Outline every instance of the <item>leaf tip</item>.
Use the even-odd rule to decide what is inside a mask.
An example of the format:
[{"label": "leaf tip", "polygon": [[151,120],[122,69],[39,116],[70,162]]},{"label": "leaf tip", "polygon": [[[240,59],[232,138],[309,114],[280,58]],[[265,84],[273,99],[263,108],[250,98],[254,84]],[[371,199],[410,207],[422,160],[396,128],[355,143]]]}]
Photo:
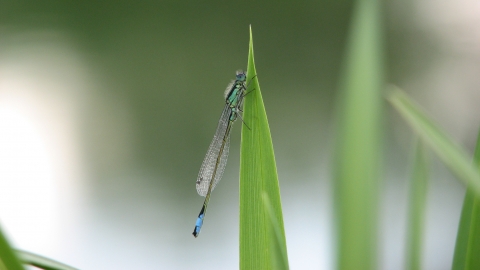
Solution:
[{"label": "leaf tip", "polygon": [[250,23],[249,27],[250,41],[249,47],[252,48],[253,46],[253,38],[252,27]]}]

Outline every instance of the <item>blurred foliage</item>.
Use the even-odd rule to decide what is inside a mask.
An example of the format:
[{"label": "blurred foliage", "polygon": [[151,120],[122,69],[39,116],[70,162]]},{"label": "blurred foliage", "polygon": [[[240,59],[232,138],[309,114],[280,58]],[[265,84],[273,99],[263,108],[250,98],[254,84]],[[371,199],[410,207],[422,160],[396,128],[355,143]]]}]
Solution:
[{"label": "blurred foliage", "polygon": [[357,4],[352,20],[345,60],[345,67],[341,81],[341,87],[342,95],[338,98],[339,124],[336,136],[337,142],[334,173],[335,201],[338,252],[337,257],[337,268],[347,270],[352,269],[375,269],[378,254],[377,249],[378,204],[380,187],[379,177],[381,169],[380,163],[383,145],[383,134],[381,123],[383,114],[382,93],[385,83],[382,8],[381,1],[371,0],[359,0]]},{"label": "blurred foliage", "polygon": [[387,98],[393,106],[410,126],[419,136],[433,151],[457,177],[462,182],[478,195],[480,195],[480,172],[476,166],[470,161],[466,150],[448,136],[446,132],[442,129],[429,117],[423,112],[421,108],[417,105],[400,89],[393,87],[388,94]]},{"label": "blurred foliage", "polygon": [[415,149],[415,154],[413,162],[413,167],[410,185],[408,223],[408,235],[406,252],[407,254],[406,265],[407,265],[406,269],[413,270],[417,270],[422,269],[423,239],[425,225],[427,193],[428,189],[429,160],[427,154],[426,148],[422,141],[417,141]]},{"label": "blurred foliage", "polygon": [[9,242],[1,231],[0,232],[0,269],[3,270],[22,270],[24,269],[21,264],[11,246]]},{"label": "blurred foliage", "polygon": [[[464,200],[458,231],[453,262],[452,266],[452,270],[480,269],[480,256],[477,255],[480,253],[480,198],[472,188],[468,188]],[[474,162],[478,169],[480,166],[480,131],[477,140],[477,144],[474,156]]]}]

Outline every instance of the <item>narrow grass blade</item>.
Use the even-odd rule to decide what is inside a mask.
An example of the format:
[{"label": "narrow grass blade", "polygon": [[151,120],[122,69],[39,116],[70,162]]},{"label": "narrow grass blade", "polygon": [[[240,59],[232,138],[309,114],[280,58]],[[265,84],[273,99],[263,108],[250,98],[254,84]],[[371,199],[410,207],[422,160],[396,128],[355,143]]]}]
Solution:
[{"label": "narrow grass blade", "polygon": [[[474,191],[470,188],[467,188],[458,230],[454,256],[452,270],[469,270],[480,269],[480,196],[476,195]],[[478,169],[480,166],[480,131],[477,138],[477,143],[474,156],[474,162]]]},{"label": "narrow grass blade", "polygon": [[389,92],[387,98],[393,106],[420,137],[440,158],[454,174],[480,197],[480,174],[479,170],[472,162],[464,150],[453,142],[445,133],[414,104],[404,92],[394,86]]},{"label": "narrow grass blade", "polygon": [[346,270],[366,270],[375,269],[377,261],[376,255],[379,178],[379,156],[382,151],[381,119],[382,113],[382,91],[384,87],[381,5],[378,0],[358,0],[356,6],[351,25],[345,69],[342,79],[342,85],[339,108],[340,112],[339,125],[336,139],[335,182],[336,225],[338,236],[337,269]]},{"label": "narrow grass blade", "polygon": [[36,254],[25,251],[20,250],[16,250],[16,252],[21,261],[25,264],[31,265],[41,269],[52,270],[79,270],[77,269],[72,267],[64,264]]},{"label": "narrow grass blade", "polygon": [[268,195],[274,219],[278,228],[281,239],[277,248],[287,255],[279,186],[271,136],[266,115],[254,62],[252,34],[250,29],[250,41],[247,76],[248,93],[244,100],[244,111],[243,118],[248,128],[243,125],[242,131],[240,169],[240,269],[260,269],[264,270],[273,269],[272,260],[272,250],[271,243],[275,243],[270,232],[272,227],[271,220],[266,211],[262,197],[264,192]]},{"label": "narrow grass blade", "polygon": [[421,141],[417,141],[416,150],[410,187],[410,198],[409,221],[408,231],[407,256],[408,270],[421,270],[421,264],[422,239],[423,233],[426,202],[428,183],[428,164],[425,147]]},{"label": "narrow grass blade", "polygon": [[0,270],[22,270],[24,269],[17,257],[15,253],[9,244],[7,240],[1,231],[0,232]]}]

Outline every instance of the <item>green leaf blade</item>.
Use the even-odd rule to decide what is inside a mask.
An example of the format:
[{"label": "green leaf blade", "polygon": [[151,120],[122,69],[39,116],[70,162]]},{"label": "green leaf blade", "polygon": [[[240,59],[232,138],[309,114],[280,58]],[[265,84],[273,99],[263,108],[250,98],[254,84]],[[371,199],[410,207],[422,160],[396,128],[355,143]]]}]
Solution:
[{"label": "green leaf blade", "polygon": [[[254,62],[252,34],[250,30],[250,42],[247,75],[248,93],[244,101],[244,111],[243,118],[248,128],[243,125],[242,130],[240,166],[240,269],[273,269],[272,254],[272,243],[280,243],[279,249],[286,254],[286,245],[278,179],[271,137],[267,119]],[[275,225],[271,225],[272,219],[266,209],[263,197],[264,193],[268,196]],[[281,241],[274,240],[271,231],[273,226],[278,228]]]},{"label": "green leaf blade", "polygon": [[6,238],[0,230],[0,269],[3,270],[24,270],[24,269],[17,257],[14,251],[11,247]]},{"label": "green leaf blade", "polygon": [[421,266],[422,243],[424,224],[426,203],[428,184],[428,164],[425,147],[421,140],[416,145],[415,157],[413,171],[410,186],[410,198],[409,221],[408,232],[407,255],[408,270],[418,270],[422,269]]},{"label": "green leaf blade", "polygon": [[[464,201],[459,225],[456,242],[454,257],[452,266],[452,270],[467,270],[480,269],[480,244],[480,196],[476,195],[474,191],[470,188],[467,188]],[[474,162],[478,169],[480,167],[480,133],[479,131],[474,157]]]},{"label": "green leaf blade", "polygon": [[381,142],[382,91],[384,86],[383,57],[381,10],[379,1],[373,0],[358,0],[356,5],[350,31],[345,70],[342,79],[342,94],[340,98],[340,112],[335,161],[335,189],[336,225],[338,237],[337,260],[337,269],[348,270],[368,270],[376,268],[377,260],[376,255],[379,178],[379,155],[382,151]]},{"label": "green leaf blade", "polygon": [[49,270],[79,270],[77,269],[72,267],[64,264],[45,257],[30,252],[19,250],[16,251],[16,252],[18,256],[24,264],[28,264],[42,269]]},{"label": "green leaf blade", "polygon": [[426,114],[422,112],[416,104],[414,104],[406,94],[398,88],[393,87],[388,94],[387,98],[393,106],[410,126],[431,149],[439,156],[442,161],[457,177],[457,178],[474,191],[480,197],[480,173],[478,168],[472,163],[465,150],[459,146],[442,131]]}]

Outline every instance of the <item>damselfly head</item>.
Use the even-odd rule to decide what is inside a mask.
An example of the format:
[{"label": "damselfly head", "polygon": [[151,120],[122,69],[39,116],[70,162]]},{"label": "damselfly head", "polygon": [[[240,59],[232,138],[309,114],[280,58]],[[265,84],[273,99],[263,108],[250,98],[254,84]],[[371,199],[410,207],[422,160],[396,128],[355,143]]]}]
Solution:
[{"label": "damselfly head", "polygon": [[236,80],[245,81],[246,81],[246,73],[244,71],[240,70],[239,69],[236,73]]}]

